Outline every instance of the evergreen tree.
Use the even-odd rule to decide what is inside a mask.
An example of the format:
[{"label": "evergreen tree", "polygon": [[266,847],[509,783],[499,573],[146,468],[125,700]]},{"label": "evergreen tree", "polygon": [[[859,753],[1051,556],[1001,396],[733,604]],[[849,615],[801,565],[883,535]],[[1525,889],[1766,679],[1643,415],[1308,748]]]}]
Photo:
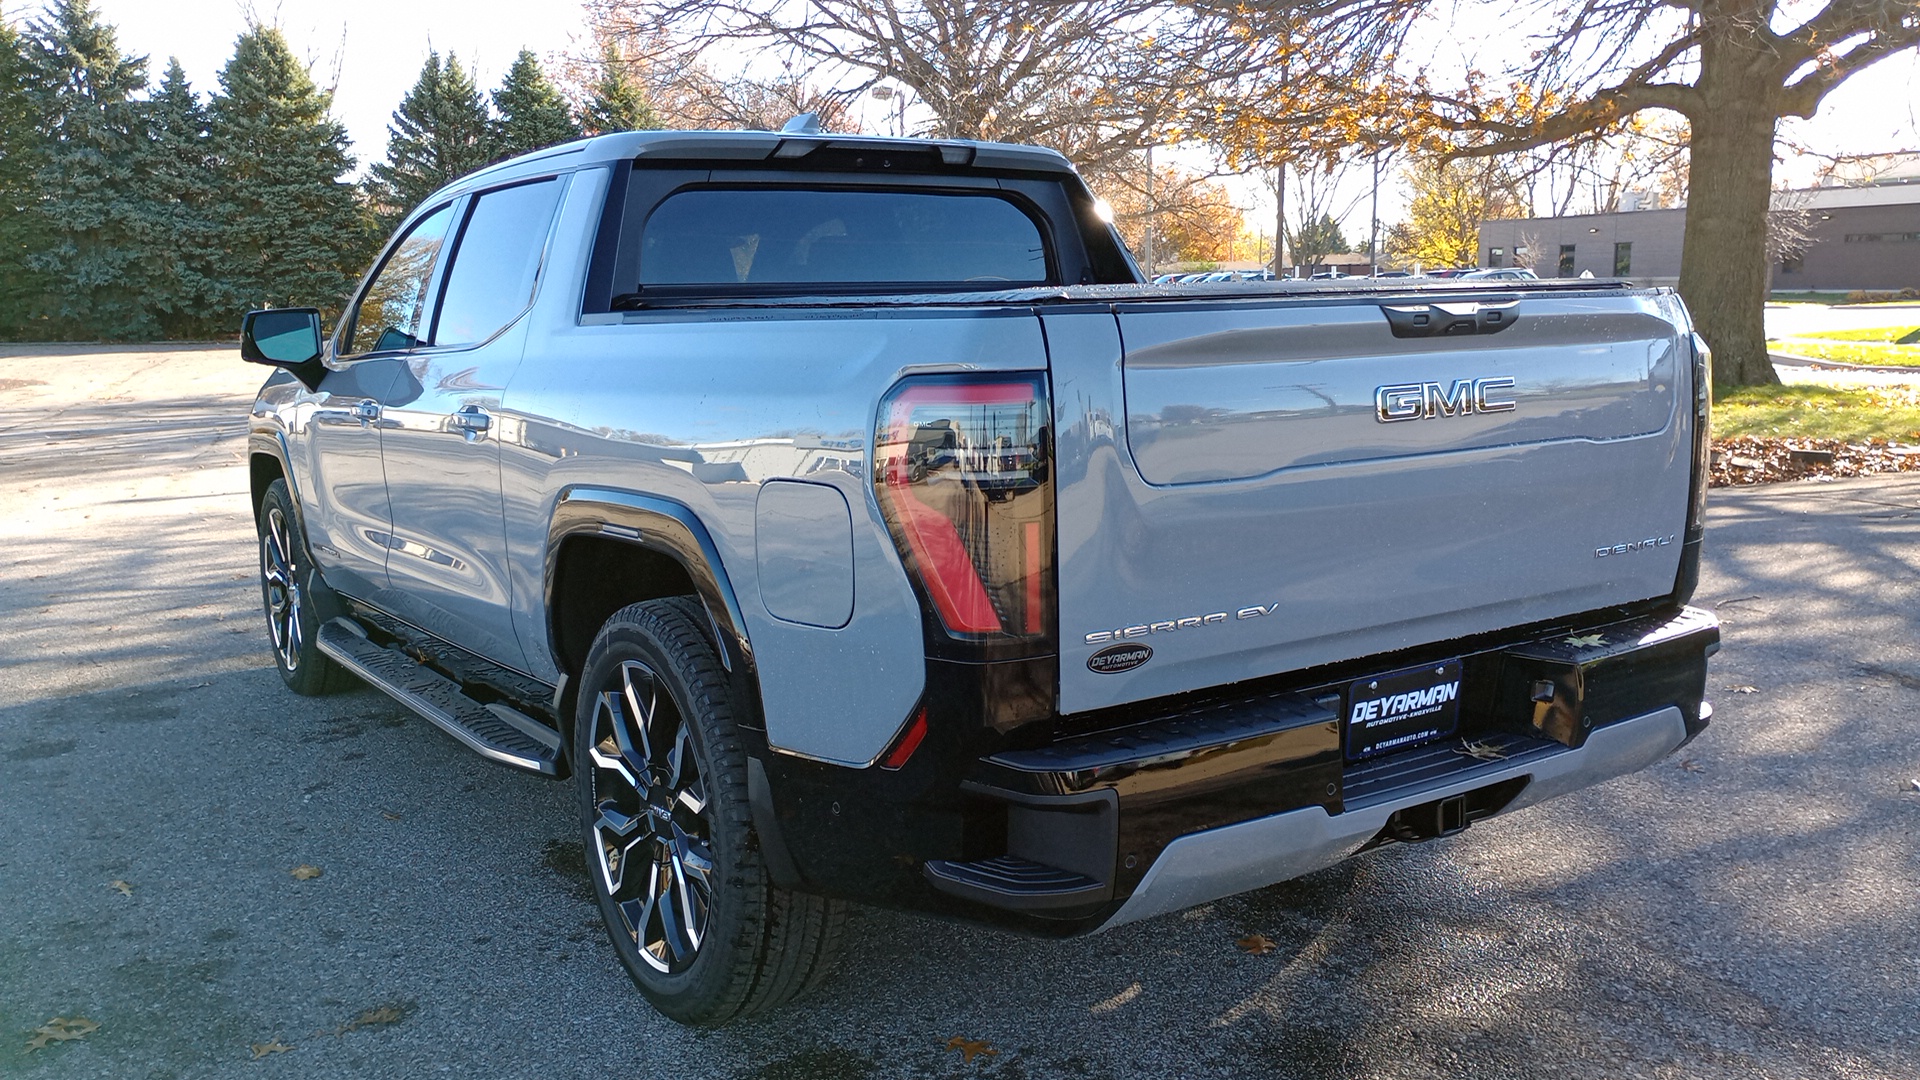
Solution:
[{"label": "evergreen tree", "polygon": [[44,220],[38,208],[38,190],[33,180],[39,168],[42,147],[36,131],[36,115],[28,87],[29,71],[19,33],[0,17],[0,338],[16,339],[37,336],[31,328],[34,313],[41,308],[44,293],[26,261],[29,254],[44,245],[41,236]]},{"label": "evergreen tree", "polygon": [[136,170],[134,186],[140,207],[139,247],[145,264],[151,305],[167,337],[202,337],[232,329],[229,314],[218,310],[222,298],[216,280],[222,238],[211,217],[211,206],[218,183],[212,164],[207,114],[177,58],[171,60],[162,83],[146,105],[150,140]]},{"label": "evergreen tree", "polygon": [[160,327],[149,310],[137,227],[138,207],[132,181],[147,139],[142,108],[131,96],[146,87],[145,58],[121,54],[112,27],[101,22],[87,0],[53,0],[40,20],[31,23],[24,41],[28,100],[45,142],[32,181],[38,193],[39,242],[24,262],[44,288],[45,334],[75,338],[151,339]]},{"label": "evergreen tree", "polygon": [[493,106],[499,117],[492,124],[495,159],[503,159],[579,138],[581,131],[567,103],[555,86],[548,80],[538,60],[530,50],[522,49],[500,85],[492,94]]},{"label": "evergreen tree", "polygon": [[488,164],[493,158],[489,111],[472,77],[450,53],[443,63],[439,52],[432,51],[416,83],[393,115],[386,161],[372,165],[371,191],[384,226],[389,226],[444,184]]},{"label": "evergreen tree", "polygon": [[209,206],[218,228],[219,318],[221,324],[233,329],[246,309],[266,305],[334,307],[344,299],[370,256],[371,232],[355,188],[345,179],[354,166],[345,127],[330,116],[331,95],[316,88],[306,67],[294,57],[279,29],[255,24],[236,41],[234,53],[219,76],[223,90],[209,104],[210,142],[220,181]]},{"label": "evergreen tree", "polygon": [[603,43],[599,77],[592,83],[582,117],[587,133],[595,135],[624,131],[652,129],[660,126],[658,115],[649,103],[644,86],[634,74],[616,40],[609,39]]}]

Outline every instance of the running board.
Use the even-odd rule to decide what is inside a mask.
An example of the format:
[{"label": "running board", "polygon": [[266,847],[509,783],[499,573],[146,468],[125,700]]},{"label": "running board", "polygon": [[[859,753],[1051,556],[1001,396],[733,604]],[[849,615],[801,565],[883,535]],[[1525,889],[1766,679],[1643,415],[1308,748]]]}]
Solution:
[{"label": "running board", "polygon": [[505,705],[483,704],[464,694],[459,685],[402,653],[371,641],[348,619],[338,617],[321,626],[316,644],[320,650],[369,684],[391,696],[483,756],[512,767],[550,777],[561,776],[559,732]]}]

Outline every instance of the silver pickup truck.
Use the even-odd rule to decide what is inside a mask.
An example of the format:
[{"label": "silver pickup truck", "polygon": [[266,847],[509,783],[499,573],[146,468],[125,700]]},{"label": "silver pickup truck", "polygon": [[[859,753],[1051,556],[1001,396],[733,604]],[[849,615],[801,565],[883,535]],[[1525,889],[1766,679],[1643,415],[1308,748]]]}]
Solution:
[{"label": "silver pickup truck", "polygon": [[1709,357],[1675,294],[1612,281],[1251,283],[1149,287],[1069,163],[1050,151],[1005,145],[857,138],[796,132],[623,134],[570,144],[466,176],[412,212],[325,339],[313,309],[253,311],[242,328],[245,359],[276,366],[251,411],[250,458],[266,613],[280,674],[300,694],[371,683],[495,762],[573,784],[586,858],[614,948],[648,999],[681,1022],[716,1023],[786,999],[825,976],[848,900],[891,905],[1058,936],[1091,931],[1292,878],[1380,845],[1445,837],[1486,818],[1648,766],[1701,732],[1716,620],[1690,606],[1701,542]]}]

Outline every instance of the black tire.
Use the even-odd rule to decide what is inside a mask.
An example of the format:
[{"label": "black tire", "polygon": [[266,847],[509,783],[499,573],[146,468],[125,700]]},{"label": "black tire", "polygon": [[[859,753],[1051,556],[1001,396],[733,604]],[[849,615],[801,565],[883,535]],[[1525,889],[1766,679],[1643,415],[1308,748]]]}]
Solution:
[{"label": "black tire", "polygon": [[770,881],[751,827],[745,753],[729,682],[703,629],[706,617],[696,602],[673,597],[634,604],[615,613],[599,631],[584,666],[574,728],[574,777],[591,881],[613,945],[637,987],[661,1013],[684,1024],[715,1025],[781,1004],[824,980],[839,946],[845,904],[777,888]]},{"label": "black tire", "polygon": [[269,641],[279,673],[288,687],[300,695],[315,696],[337,692],[357,685],[352,674],[317,648],[317,637],[323,614],[333,607],[333,599],[313,564],[290,492],[284,478],[272,481],[262,500],[257,525],[260,544],[261,586],[269,633]]}]

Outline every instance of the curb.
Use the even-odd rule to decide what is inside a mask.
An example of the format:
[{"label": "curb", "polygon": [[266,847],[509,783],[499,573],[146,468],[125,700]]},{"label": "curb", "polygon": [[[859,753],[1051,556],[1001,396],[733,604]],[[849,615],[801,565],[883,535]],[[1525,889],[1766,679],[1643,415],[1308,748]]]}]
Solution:
[{"label": "curb", "polygon": [[1769,351],[1769,358],[1774,364],[1787,366],[1872,373],[1909,374],[1920,380],[1920,366],[1878,365],[1867,365],[1819,359]]}]

